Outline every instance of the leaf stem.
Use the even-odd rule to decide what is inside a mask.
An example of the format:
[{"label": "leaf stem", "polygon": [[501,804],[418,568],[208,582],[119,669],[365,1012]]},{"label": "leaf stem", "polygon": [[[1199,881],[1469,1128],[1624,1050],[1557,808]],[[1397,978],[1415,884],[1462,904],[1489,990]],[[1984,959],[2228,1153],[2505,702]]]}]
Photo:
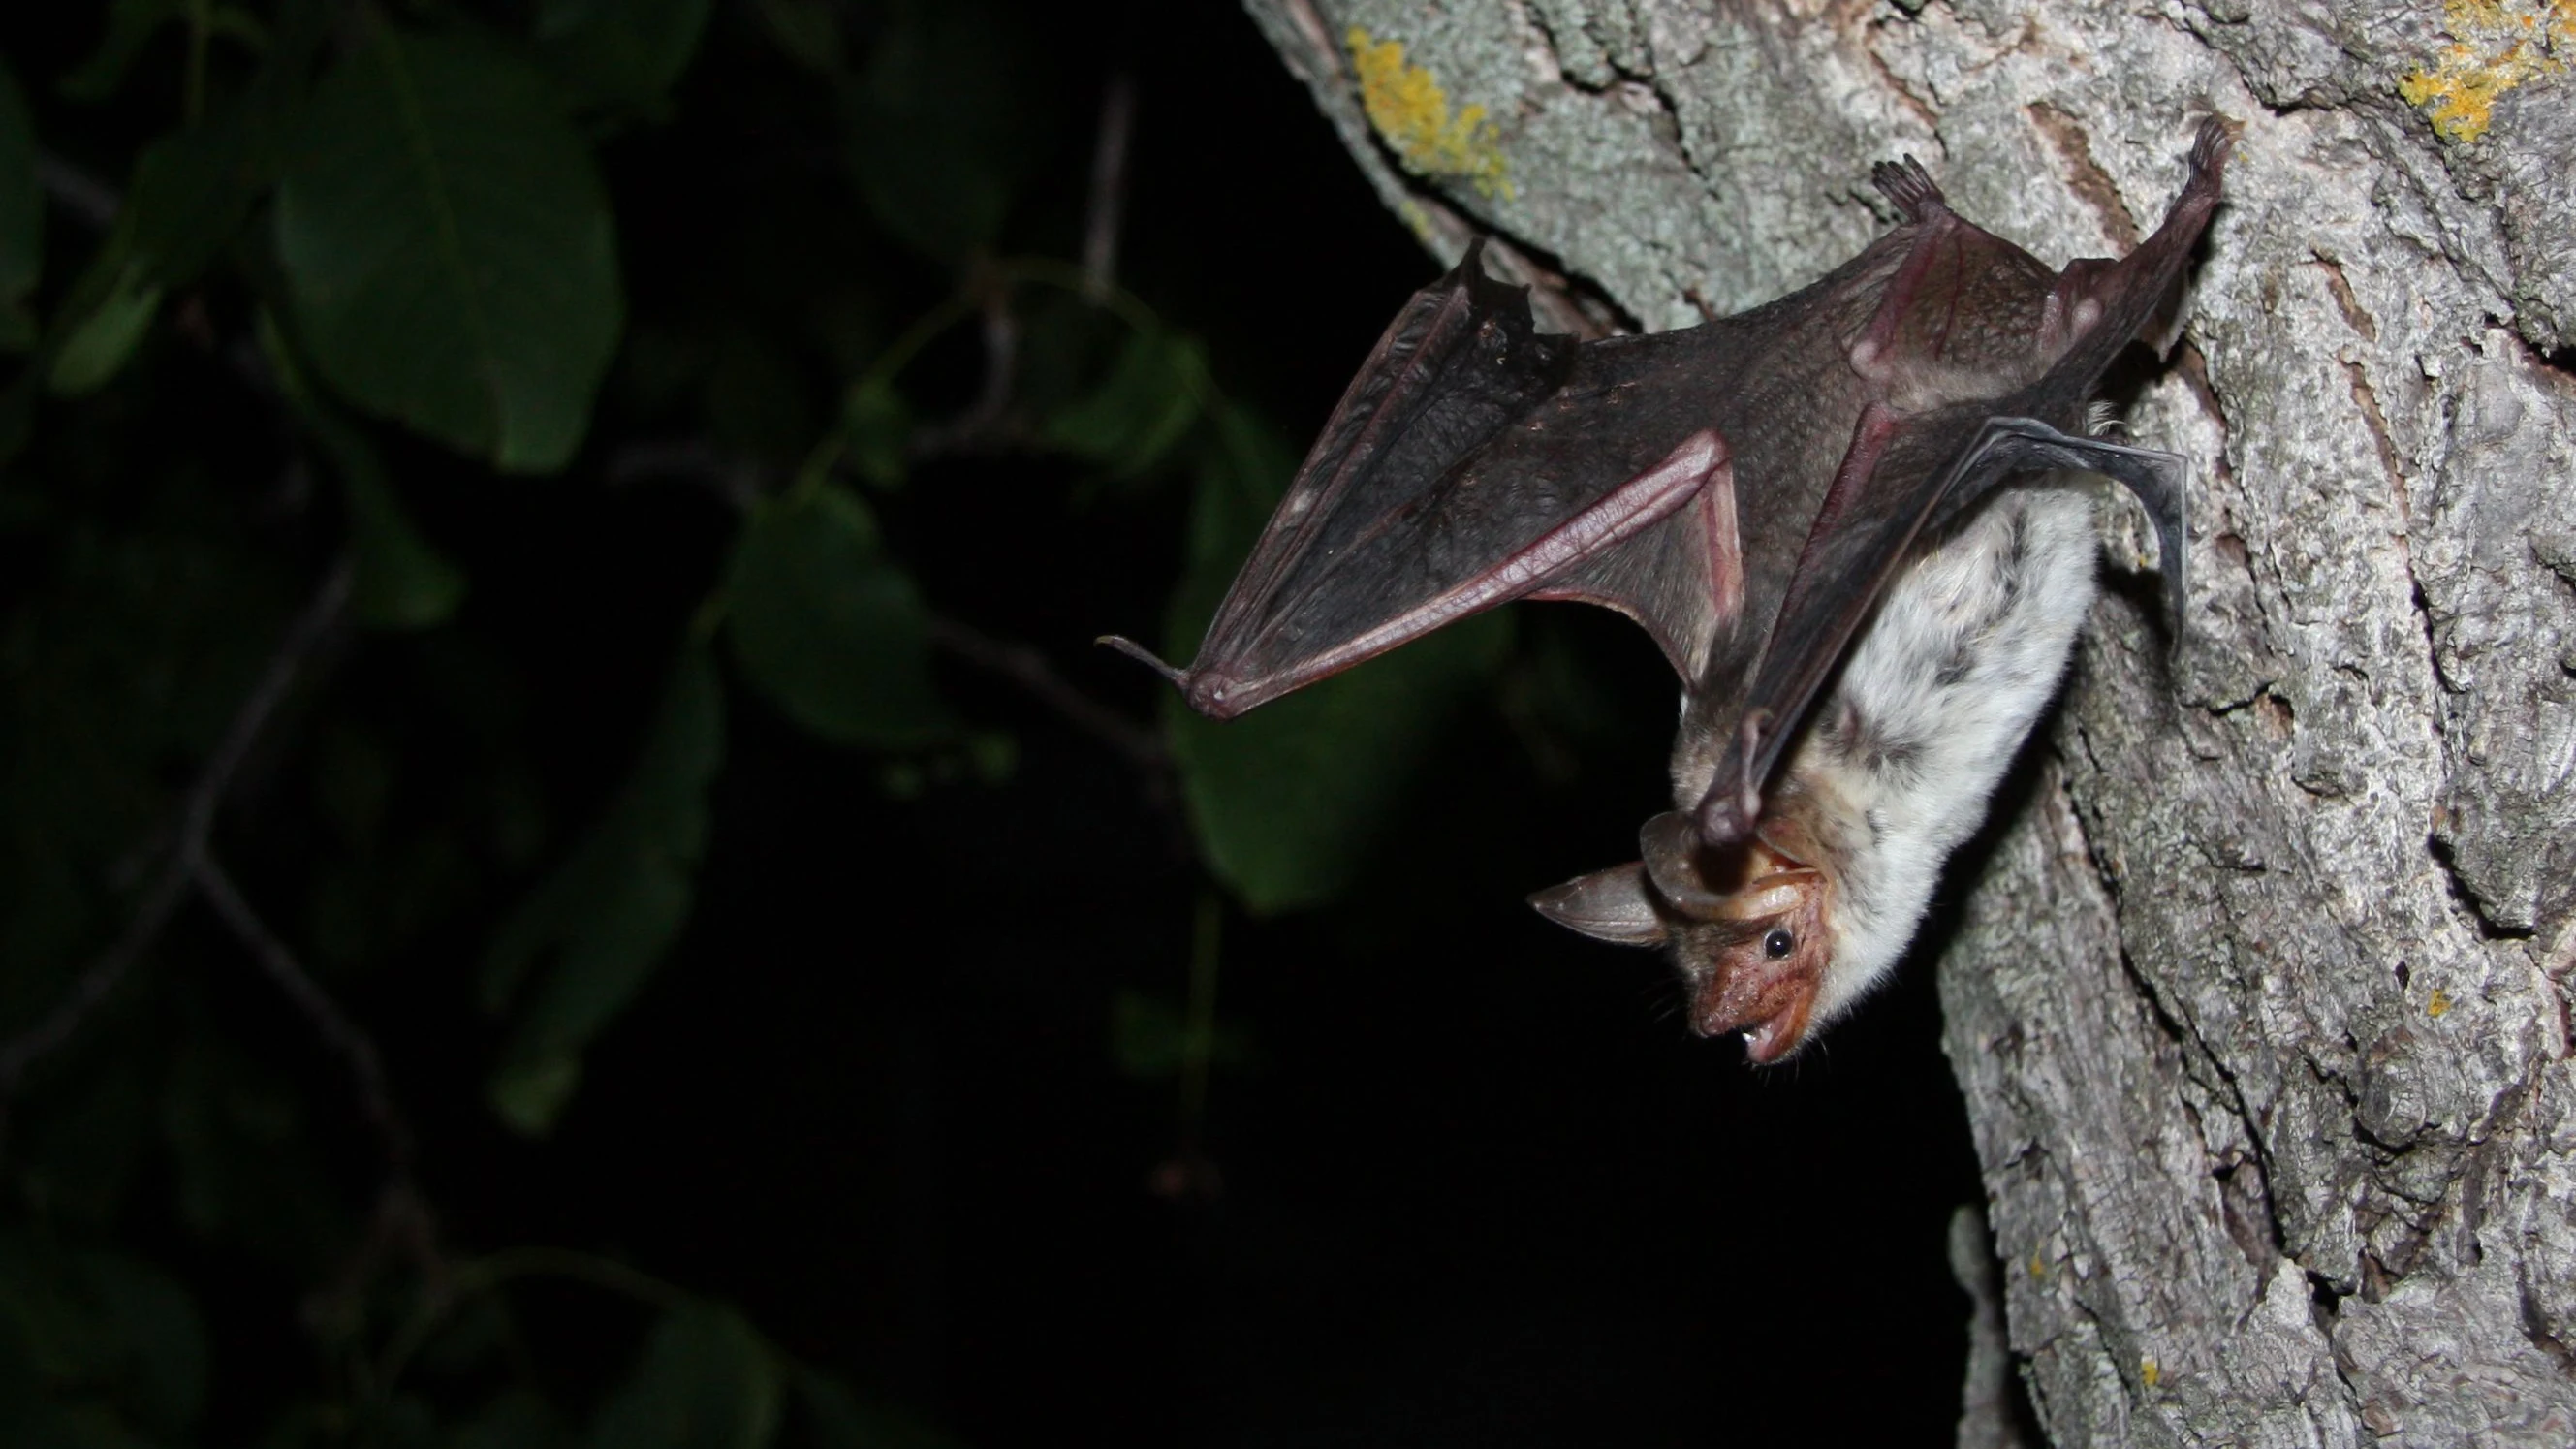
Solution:
[{"label": "leaf stem", "polygon": [[407,1364],[431,1340],[459,1306],[525,1278],[560,1278],[608,1290],[656,1307],[671,1307],[691,1300],[692,1295],[668,1281],[601,1256],[569,1250],[534,1246],[505,1249],[467,1262],[434,1289],[420,1309],[388,1345],[374,1377],[373,1394],[380,1403],[388,1403]]},{"label": "leaf stem", "polygon": [[183,120],[192,126],[201,119],[204,110],[209,44],[215,27],[212,0],[186,0],[187,52],[183,82]]},{"label": "leaf stem", "polygon": [[887,388],[926,346],[952,327],[986,310],[992,285],[1039,285],[1070,292],[1109,312],[1137,332],[1151,332],[1163,325],[1154,310],[1129,290],[1074,263],[1043,257],[1022,257],[996,261],[980,272],[985,285],[968,285],[916,319],[845,388],[842,418],[809,452],[791,481],[785,497],[790,504],[810,497],[824,485],[849,449],[852,405],[873,390]]}]

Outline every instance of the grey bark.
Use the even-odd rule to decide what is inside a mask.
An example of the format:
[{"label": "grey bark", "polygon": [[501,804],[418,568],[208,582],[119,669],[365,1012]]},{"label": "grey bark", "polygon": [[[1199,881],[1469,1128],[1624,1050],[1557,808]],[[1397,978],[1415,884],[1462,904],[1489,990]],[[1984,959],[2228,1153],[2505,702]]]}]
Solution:
[{"label": "grey bark", "polygon": [[[2055,1445],[2576,1444],[2576,1100],[2565,1000],[2576,937],[2576,374],[2576,37],[2563,10],[2506,0],[2525,49],[2480,27],[2494,7],[2329,0],[1913,0],[1719,4],[1714,0],[1247,0],[1386,200],[1446,259],[1476,230],[1498,231],[1524,277],[1583,284],[1552,305],[1558,325],[1671,327],[1775,297],[1846,257],[1888,220],[1866,184],[1871,161],[1914,151],[1965,213],[2053,261],[2124,251],[2176,191],[2192,120],[2215,109],[2245,128],[2170,364],[2130,405],[2133,432],[2196,462],[2189,629],[2172,653],[2147,618],[2144,580],[2106,591],[2036,765],[1940,957],[1947,1048],[1971,1110],[2015,1356]],[[1391,42],[1444,93],[1447,132],[1381,135],[1358,96],[1354,35]],[[2441,133],[2399,87],[2446,61],[2514,84],[2474,140]],[[2139,527],[2116,525],[2114,553],[2144,567]]]}]

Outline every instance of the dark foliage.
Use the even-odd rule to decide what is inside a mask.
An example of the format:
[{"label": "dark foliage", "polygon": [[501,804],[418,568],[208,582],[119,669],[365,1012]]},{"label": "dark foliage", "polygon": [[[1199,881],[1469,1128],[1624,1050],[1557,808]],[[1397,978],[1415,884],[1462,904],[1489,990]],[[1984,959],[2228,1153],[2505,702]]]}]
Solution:
[{"label": "dark foliage", "polygon": [[1448,632],[1230,726],[1205,725],[1091,636],[1161,630],[1180,657],[1345,375],[1429,264],[1380,210],[1244,20],[1219,6],[1005,6],[997,0],[116,0],[0,16],[0,1381],[0,1443],[532,1446],[1196,1443],[1547,1444],[1946,1436],[1965,1310],[1940,1268],[1947,1210],[1977,1191],[1922,972],[1792,1070],[1758,1077],[1672,1021],[1660,967],[1553,932],[1517,897],[1611,853],[1660,796],[1665,666],[1623,622],[1559,607]]}]

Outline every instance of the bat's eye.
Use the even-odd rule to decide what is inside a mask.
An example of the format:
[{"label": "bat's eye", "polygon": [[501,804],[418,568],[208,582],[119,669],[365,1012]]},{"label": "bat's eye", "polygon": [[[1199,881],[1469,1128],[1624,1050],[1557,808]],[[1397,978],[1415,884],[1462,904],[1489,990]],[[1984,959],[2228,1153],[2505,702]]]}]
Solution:
[{"label": "bat's eye", "polygon": [[1765,936],[1763,945],[1766,955],[1773,959],[1785,958],[1793,951],[1795,943],[1792,933],[1784,928],[1775,928]]}]

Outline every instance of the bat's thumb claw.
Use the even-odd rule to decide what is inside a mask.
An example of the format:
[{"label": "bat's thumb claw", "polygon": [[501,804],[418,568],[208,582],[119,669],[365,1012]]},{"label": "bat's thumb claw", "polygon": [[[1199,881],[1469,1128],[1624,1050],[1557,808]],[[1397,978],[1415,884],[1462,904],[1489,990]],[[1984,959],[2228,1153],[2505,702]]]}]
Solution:
[{"label": "bat's thumb claw", "polygon": [[1186,688],[1188,683],[1187,673],[1168,664],[1147,648],[1123,636],[1106,635],[1097,637],[1095,643],[1112,649],[1144,664],[1178,687]]},{"label": "bat's thumb claw", "polygon": [[1751,838],[1760,816],[1760,801],[1758,793],[1737,794],[1721,792],[1713,792],[1704,799],[1697,816],[1699,838],[1708,846],[1721,849],[1737,845]]}]

